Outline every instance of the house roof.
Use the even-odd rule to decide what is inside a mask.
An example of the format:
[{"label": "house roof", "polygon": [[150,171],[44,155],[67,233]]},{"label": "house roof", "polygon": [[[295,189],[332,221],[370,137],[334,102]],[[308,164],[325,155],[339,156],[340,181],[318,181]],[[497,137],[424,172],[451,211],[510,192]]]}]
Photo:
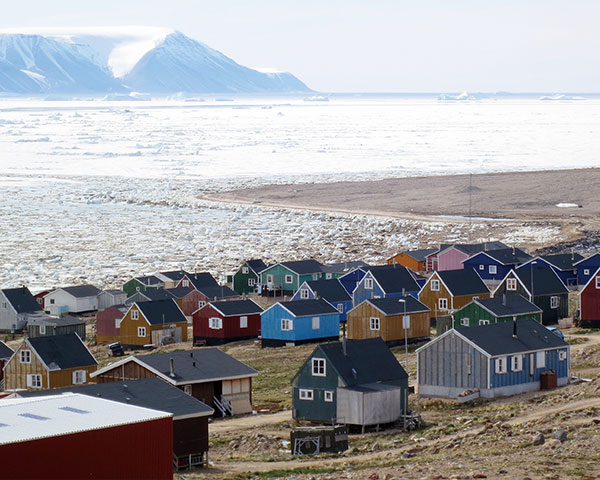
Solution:
[{"label": "house roof", "polygon": [[307,260],[282,262],[281,264],[293,272],[300,275],[318,273],[322,272],[323,265],[319,262],[312,259]]},{"label": "house roof", "polygon": [[177,281],[181,279],[186,275],[188,274],[186,271],[182,270],[173,270],[175,271],[170,271],[158,272],[158,275],[161,275],[173,281]]},{"label": "house roof", "polygon": [[169,413],[80,394],[67,393],[69,394],[44,396],[32,398],[19,398],[3,399],[0,403],[0,416],[3,425],[0,429],[0,445],[22,442],[120,426],[130,424],[171,417]]},{"label": "house roof", "polygon": [[414,250],[403,252],[406,255],[412,258],[417,261],[421,262],[425,261],[427,256],[439,250],[436,248],[431,248],[433,249],[428,249]]},{"label": "house roof", "polygon": [[98,365],[95,359],[76,333],[70,333],[65,335],[44,336],[31,338],[26,340],[36,352],[50,370],[65,369],[95,365]]},{"label": "house roof", "polygon": [[77,285],[79,286],[63,287],[62,286],[62,290],[77,298],[91,297],[96,296],[102,291],[95,286],[89,285]]},{"label": "house roof", "polygon": [[454,244],[445,246],[446,248],[453,247],[462,252],[469,255],[484,251],[490,251],[500,249],[505,249],[510,248],[505,244],[498,241],[494,241],[490,242],[486,242],[473,244]]},{"label": "house roof", "polygon": [[327,280],[323,280],[309,281],[305,282],[313,292],[317,294],[319,298],[323,298],[329,302],[335,302],[352,301],[350,296],[338,279],[329,279]]},{"label": "house roof", "polygon": [[104,290],[100,293],[104,293],[112,295],[122,295],[127,293],[122,290],[118,289],[106,289],[108,290]]},{"label": "house roof", "polygon": [[358,340],[346,340],[346,355],[343,350],[343,342],[337,342],[322,344],[316,348],[321,349],[347,386],[369,384],[408,378],[407,374],[391,351],[380,337]]},{"label": "house roof", "polygon": [[[402,297],[393,297],[364,300],[371,304],[386,315],[390,315],[409,314],[419,312],[427,312],[431,309],[410,295],[406,295]],[[401,302],[400,300],[405,300],[405,302]]]},{"label": "house roof", "polygon": [[143,302],[134,302],[151,325],[159,325],[165,323],[176,323],[187,322],[187,319],[179,307],[173,299],[169,299]]},{"label": "house roof", "polygon": [[385,293],[399,293],[403,291],[409,292],[412,291],[418,291],[420,288],[411,272],[404,266],[396,264],[386,265],[367,268],[373,277],[381,287]]},{"label": "house roof", "polygon": [[214,410],[204,403],[161,379],[156,377],[136,380],[132,380],[73,386],[42,391],[30,391],[18,392],[19,396],[23,398],[35,397],[47,395],[59,395],[69,392],[85,395],[167,412],[172,413],[175,419],[185,417],[207,416],[213,414]]},{"label": "house roof", "polygon": [[86,324],[85,320],[79,318],[74,316],[69,315],[58,317],[53,317],[45,314],[38,316],[32,317],[28,319],[28,324],[41,324],[59,326],[65,326]]},{"label": "house roof", "polygon": [[519,319],[517,323],[517,336],[513,338],[513,322],[504,322],[480,326],[459,328],[455,330],[461,335],[477,345],[483,350],[492,356],[549,349],[569,346],[565,341],[550,331],[540,323],[532,319]]},{"label": "house roof", "polygon": [[140,291],[133,294],[131,298],[135,296],[142,297],[148,299],[148,301],[155,301],[168,300],[173,298],[173,296],[168,290],[162,289],[149,289],[144,291]]},{"label": "house roof", "polygon": [[166,289],[165,292],[169,295],[170,295],[174,298],[182,298],[189,294],[189,293],[193,291],[193,289],[189,287],[177,287],[179,288]]},{"label": "house roof", "polygon": [[504,265],[513,265],[520,264],[529,260],[532,258],[531,256],[522,250],[517,248],[505,248],[507,249],[488,250],[490,251],[480,252],[474,255],[465,261],[475,258],[479,255],[486,255]]},{"label": "house roof", "polygon": [[231,301],[211,302],[208,304],[225,316],[229,316],[248,315],[262,313],[264,309],[251,300],[233,300]]},{"label": "house roof", "polygon": [[17,288],[5,289],[1,290],[5,296],[17,313],[28,313],[43,310],[26,286]]},{"label": "house roof", "polygon": [[450,291],[453,296],[459,296],[483,293],[489,293],[489,290],[483,281],[476,272],[475,270],[468,268],[466,269],[440,271],[436,272],[444,284]]},{"label": "house roof", "polygon": [[569,293],[568,289],[560,279],[554,270],[548,266],[533,266],[531,265],[527,268],[519,268],[513,271],[518,277],[521,282],[530,294],[532,291],[532,275],[533,277],[533,296]]},{"label": "house roof", "polygon": [[210,299],[210,298],[215,299],[235,297],[241,296],[236,292],[227,286],[221,286],[217,285],[215,286],[209,286],[197,288],[198,291]]},{"label": "house roof", "polygon": [[245,262],[245,263],[253,272],[257,274],[264,270],[268,268],[268,266],[260,259],[252,259]]},{"label": "house roof", "polygon": [[351,262],[345,262],[333,263],[327,264],[322,266],[322,272],[329,273],[339,273],[343,274],[355,269],[368,266],[368,264],[362,261],[353,261]]},{"label": "house roof", "polygon": [[146,286],[154,286],[159,285],[163,283],[159,278],[154,275],[146,275],[148,276],[143,276],[135,277],[134,280],[135,280],[142,284]]},{"label": "house roof", "polygon": [[582,264],[592,263],[592,265],[596,265],[600,266],[600,253],[595,253],[590,255],[575,262],[574,265],[575,266]]},{"label": "house roof", "polygon": [[560,270],[572,270],[575,268],[575,264],[584,259],[582,255],[575,253],[571,254],[565,254],[543,255],[539,257],[546,261]]},{"label": "house roof", "polygon": [[11,357],[13,355],[14,351],[4,343],[5,342],[0,341],[0,359],[7,359]]},{"label": "house roof", "polygon": [[480,299],[475,299],[474,303],[478,304],[485,309],[497,317],[506,317],[534,313],[541,313],[542,311],[538,306],[528,301],[527,299],[520,295],[504,295],[499,297]]},{"label": "house roof", "polygon": [[194,273],[188,274],[186,276],[194,287],[199,290],[204,287],[218,286],[217,282],[212,275],[208,272],[198,272]]},{"label": "house roof", "polygon": [[325,314],[339,314],[338,310],[325,300],[321,298],[322,299],[313,299],[298,301],[278,302],[281,306],[297,317],[318,315]]}]

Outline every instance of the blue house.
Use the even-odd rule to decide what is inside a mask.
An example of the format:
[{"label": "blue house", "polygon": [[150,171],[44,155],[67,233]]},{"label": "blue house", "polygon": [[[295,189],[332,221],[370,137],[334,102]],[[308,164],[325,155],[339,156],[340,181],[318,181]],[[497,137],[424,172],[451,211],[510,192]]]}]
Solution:
[{"label": "blue house", "polygon": [[291,301],[295,301],[321,298],[327,301],[339,311],[340,315],[340,321],[346,322],[346,314],[352,307],[352,298],[344,288],[338,279],[308,281],[303,283],[291,299]]},{"label": "blue house", "polygon": [[493,282],[502,280],[510,270],[533,258],[522,250],[517,248],[507,248],[480,252],[473,255],[462,262],[465,269],[470,268],[474,269],[484,281]]},{"label": "blue house", "polygon": [[357,306],[366,299],[397,297],[405,295],[411,295],[418,299],[418,293],[421,288],[417,280],[417,275],[405,267],[397,264],[383,266],[371,267],[364,276],[358,283],[352,295],[353,302],[353,306]]},{"label": "blue house", "polygon": [[537,256],[524,263],[516,268],[529,268],[532,264],[540,266],[549,266],[556,272],[558,276],[567,287],[576,287],[577,283],[577,268],[575,264],[584,259],[580,254],[574,253],[568,254],[561,254]]},{"label": "blue house", "polygon": [[299,301],[279,302],[270,307],[261,314],[261,347],[277,347],[329,341],[339,339],[340,312],[328,302],[322,299]]},{"label": "blue house", "polygon": [[[428,396],[471,399],[478,396],[489,398],[511,395],[540,389],[543,374],[556,375],[558,386],[567,385],[570,374],[570,345],[532,318],[522,320],[455,329],[451,329],[417,350],[417,372],[418,392],[420,396]],[[466,396],[466,392],[475,392]]]},{"label": "blue house", "polygon": [[600,253],[597,253],[578,261],[573,264],[576,268],[577,274],[577,284],[580,286],[585,286],[589,280],[600,267]]},{"label": "blue house", "polygon": [[338,278],[340,282],[349,295],[351,296],[357,285],[362,279],[366,273],[367,269],[365,266],[361,268],[357,268],[352,270]]}]

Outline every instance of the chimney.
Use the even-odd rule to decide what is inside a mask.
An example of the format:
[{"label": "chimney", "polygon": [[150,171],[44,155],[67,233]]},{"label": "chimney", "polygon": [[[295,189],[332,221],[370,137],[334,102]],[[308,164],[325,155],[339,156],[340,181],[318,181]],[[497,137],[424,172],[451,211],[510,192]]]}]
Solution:
[{"label": "chimney", "polygon": [[172,356],[170,359],[170,371],[169,375],[174,378],[175,377],[174,366],[174,359]]},{"label": "chimney", "polygon": [[517,317],[515,316],[513,316],[513,338],[517,338]]}]

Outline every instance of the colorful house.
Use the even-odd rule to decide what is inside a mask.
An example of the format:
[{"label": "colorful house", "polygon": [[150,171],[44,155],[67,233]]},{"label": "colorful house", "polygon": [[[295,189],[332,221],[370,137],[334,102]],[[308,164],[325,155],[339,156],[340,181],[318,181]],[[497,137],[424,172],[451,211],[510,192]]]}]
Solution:
[{"label": "colorful house", "polygon": [[97,308],[99,312],[111,306],[124,304],[127,298],[127,293],[121,290],[110,289],[108,290],[104,290],[98,294],[98,304]]},{"label": "colorful house", "polygon": [[339,311],[326,301],[322,299],[284,302],[279,302],[273,305],[261,314],[261,347],[277,347],[335,340],[339,339]]},{"label": "colorful house", "polygon": [[335,279],[340,277],[358,268],[364,268],[369,266],[368,264],[362,261],[352,261],[350,262],[345,262],[331,263],[322,265],[322,274],[321,278],[326,280],[331,279]]},{"label": "colorful house", "polygon": [[491,398],[516,394],[540,389],[542,374],[555,373],[558,385],[566,385],[570,375],[570,345],[532,318],[517,321],[454,329],[449,330],[417,350],[417,371],[418,395],[423,396],[458,398],[466,393],[471,393],[466,398],[482,397]]},{"label": "colorful house", "polygon": [[397,254],[387,259],[387,263],[391,264],[395,263],[406,267],[414,271],[421,272],[426,271],[426,266],[427,256],[435,253],[440,249],[434,248],[429,249],[425,249],[408,251]]},{"label": "colorful house", "polygon": [[556,272],[558,276],[565,285],[573,288],[577,286],[577,267],[575,264],[584,259],[582,255],[575,253],[571,253],[569,254],[559,254],[538,256],[524,263],[516,268],[530,268],[530,265],[535,264],[539,266],[546,265],[552,268]]},{"label": "colorful house", "polygon": [[233,300],[207,303],[193,313],[193,331],[194,343],[204,342],[208,345],[215,345],[257,337],[260,335],[262,308],[252,300]]},{"label": "colorful house", "polygon": [[304,281],[317,280],[321,279],[323,274],[322,269],[323,265],[315,260],[303,260],[299,261],[282,262],[269,267],[260,273],[260,277],[261,293],[269,295],[289,295],[294,293]]},{"label": "colorful house", "polygon": [[358,283],[352,294],[353,304],[355,306],[368,299],[394,297],[409,295],[417,296],[420,289],[417,279],[417,275],[402,265],[393,264],[382,266],[370,267],[364,276]]},{"label": "colorful house", "polygon": [[116,342],[121,340],[120,329],[120,324],[123,318],[129,309],[129,307],[124,305],[119,305],[117,306],[112,306],[98,312],[96,319],[96,343],[99,344],[107,342]]},{"label": "colorful house", "polygon": [[404,342],[405,336],[407,340],[414,341],[429,338],[430,334],[430,309],[412,296],[408,295],[402,297],[384,298],[365,300],[348,312],[348,339],[355,339],[373,338],[380,337],[390,346],[396,345]]},{"label": "colorful house", "polygon": [[80,285],[76,286],[66,287],[56,289],[49,293],[44,298],[44,310],[50,314],[57,316],[66,313],[82,313],[96,311],[98,308],[98,296],[101,292],[97,287],[90,285]]},{"label": "colorful house", "polygon": [[159,279],[164,285],[164,289],[171,289],[176,287],[176,286],[183,277],[189,273],[181,269],[179,270],[159,272],[155,274],[155,277]]},{"label": "colorful house", "polygon": [[176,342],[187,342],[187,319],[173,298],[172,299],[146,302],[137,302],[131,305],[119,323],[119,343],[130,346],[160,345],[167,339],[172,339]]},{"label": "colorful house", "polygon": [[227,301],[238,300],[242,298],[239,294],[230,288],[226,286],[215,286],[201,287],[197,289],[200,295],[198,296],[197,303],[197,308],[199,308],[206,303],[213,301]]},{"label": "colorful house", "polygon": [[593,276],[597,269],[600,268],[600,253],[595,253],[573,264],[576,268],[577,272],[577,284],[580,286],[586,285],[589,280],[591,276]]},{"label": "colorful house", "polygon": [[395,422],[407,411],[408,399],[408,375],[383,341],[379,337],[361,340],[346,340],[318,345],[296,374],[292,380],[293,392],[293,418],[330,424],[369,425],[381,425]]},{"label": "colorful house", "polygon": [[86,321],[77,317],[68,315],[59,317],[53,317],[46,315],[38,315],[29,319],[27,327],[28,337],[32,338],[40,336],[61,335],[65,335],[71,333],[76,333],[84,342],[86,338]]},{"label": "colorful house", "polygon": [[144,291],[140,291],[133,294],[132,296],[128,297],[124,303],[126,305],[131,305],[137,302],[156,301],[173,299],[174,298],[170,291],[162,288],[160,289],[148,289]]},{"label": "colorful house", "polygon": [[477,253],[463,261],[463,269],[471,268],[477,271],[478,275],[489,284],[493,284],[498,282],[504,278],[508,272],[532,258],[532,257],[522,250],[517,248],[503,249],[491,250]]},{"label": "colorful house", "polygon": [[578,294],[579,298],[579,308],[580,312],[579,317],[579,325],[592,328],[596,328],[600,327],[600,266],[589,278],[587,283],[582,287]]},{"label": "colorful house", "polygon": [[339,311],[340,315],[340,321],[345,322],[347,313],[352,307],[352,299],[338,279],[309,281],[303,283],[290,300],[295,301],[321,298],[327,301]]},{"label": "colorful house", "polygon": [[4,391],[4,385],[5,387],[4,378],[4,366],[12,356],[14,352],[11,348],[7,346],[4,342],[0,341],[0,392]]},{"label": "colorful house", "polygon": [[420,302],[429,307],[433,316],[432,318],[436,318],[440,315],[447,315],[471,302],[475,298],[490,298],[490,291],[474,269],[463,269],[458,270],[439,271],[433,272],[419,293],[418,297]]},{"label": "colorful house", "polygon": [[218,282],[214,278],[209,272],[197,272],[195,273],[186,273],[178,282],[178,283],[174,286],[178,288],[183,287],[188,287],[200,290],[207,287],[218,287]]},{"label": "colorful house", "polygon": [[89,383],[91,374],[97,370],[97,363],[95,359],[78,335],[72,333],[67,335],[45,336],[25,339],[19,346],[4,368],[6,390],[31,389],[48,389]]},{"label": "colorful house", "polygon": [[516,320],[519,321],[523,319],[532,319],[541,323],[542,319],[542,310],[534,304],[530,302],[524,297],[520,295],[508,295],[504,294],[493,298],[475,299],[465,306],[457,310],[453,316],[453,328],[470,327],[491,324]]},{"label": "colorful house", "polygon": [[569,290],[558,276],[553,268],[543,265],[536,265],[526,268],[519,268],[508,273],[494,291],[493,296],[498,297],[504,295],[517,294],[521,295],[542,309],[542,321],[545,325],[550,324],[556,324],[558,320],[569,316]]},{"label": "colorful house", "polygon": [[126,357],[99,370],[92,375],[97,383],[116,382],[124,382],[135,379],[156,377],[175,386],[218,411],[220,415],[234,415],[252,412],[252,378],[258,375],[257,371],[216,348],[203,348],[190,351],[176,351],[157,354]]},{"label": "colorful house", "polygon": [[268,266],[260,259],[253,259],[247,261],[233,274],[231,282],[232,284],[232,289],[240,295],[257,292],[256,291],[260,282],[260,272],[267,269]]},{"label": "colorful house", "polygon": [[124,283],[122,289],[127,295],[127,297],[131,297],[133,295],[137,292],[142,292],[153,289],[163,289],[165,286],[164,282],[160,280],[160,279],[153,275],[144,276],[136,277]]},{"label": "colorful house", "polygon": [[362,268],[357,268],[352,270],[338,278],[339,281],[350,296],[351,296],[357,285],[367,272],[367,266]]},{"label": "colorful house", "polygon": [[427,271],[432,271],[455,270],[463,268],[462,262],[472,255],[481,251],[487,251],[497,249],[504,249],[509,247],[501,242],[486,242],[475,244],[441,244],[438,250],[430,254],[426,255],[426,260],[425,262]]},{"label": "colorful house", "polygon": [[29,315],[41,313],[42,309],[27,287],[20,287],[18,288],[4,289],[0,290],[0,331],[10,331],[21,330],[26,327]]}]

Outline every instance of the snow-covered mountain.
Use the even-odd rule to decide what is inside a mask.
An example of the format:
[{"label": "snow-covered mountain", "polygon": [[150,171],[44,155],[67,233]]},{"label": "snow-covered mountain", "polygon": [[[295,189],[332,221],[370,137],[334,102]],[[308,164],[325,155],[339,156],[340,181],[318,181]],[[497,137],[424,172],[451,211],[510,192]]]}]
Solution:
[{"label": "snow-covered mountain", "polygon": [[63,94],[137,92],[155,94],[198,93],[308,92],[309,88],[289,72],[263,72],[240,65],[221,53],[176,31],[162,28],[144,27],[94,27],[90,28],[54,29],[28,29],[0,31],[0,93],[27,94],[59,93]]}]

